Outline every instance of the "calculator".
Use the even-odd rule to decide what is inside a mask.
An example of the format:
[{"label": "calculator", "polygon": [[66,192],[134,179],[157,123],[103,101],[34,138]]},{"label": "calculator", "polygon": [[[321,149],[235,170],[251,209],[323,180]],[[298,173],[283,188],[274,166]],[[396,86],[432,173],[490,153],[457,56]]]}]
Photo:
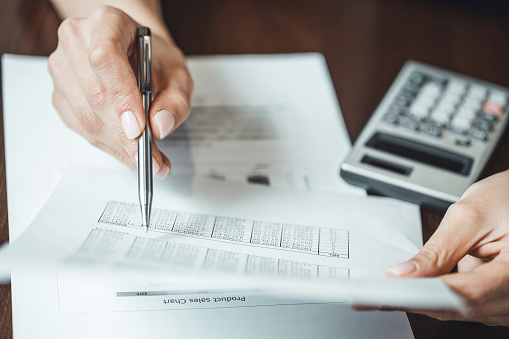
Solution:
[{"label": "calculator", "polygon": [[340,174],[347,182],[367,189],[372,192],[405,200],[442,212],[451,204],[459,200],[466,189],[479,178],[501,137],[508,122],[508,105],[509,89],[414,61],[408,61],[404,66],[358,138],[350,154],[341,165]]}]

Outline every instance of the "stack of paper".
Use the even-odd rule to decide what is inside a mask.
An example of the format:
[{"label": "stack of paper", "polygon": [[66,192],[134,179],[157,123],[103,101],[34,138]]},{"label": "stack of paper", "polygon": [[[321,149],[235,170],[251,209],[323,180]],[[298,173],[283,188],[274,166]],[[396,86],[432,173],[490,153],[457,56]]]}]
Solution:
[{"label": "stack of paper", "polygon": [[[152,229],[147,235],[139,227],[135,175],[64,127],[51,105],[51,83],[44,58],[2,56],[4,115],[10,235],[12,244],[0,257],[1,274],[12,268],[13,317],[15,336],[26,339],[44,333],[44,337],[165,337],[176,335],[188,337],[303,338],[312,336],[381,337],[412,337],[405,313],[355,313],[350,310],[351,301],[401,306],[458,307],[461,302],[438,280],[392,281],[385,278],[383,271],[391,265],[409,258],[422,246],[418,208],[403,203],[363,197],[363,192],[345,185],[338,176],[339,164],[350,146],[325,63],[320,55],[190,58],[189,66],[197,87],[191,117],[173,136],[159,144],[172,160],[173,174],[167,181],[156,183]],[[113,271],[121,264],[125,272],[105,277],[79,274],[74,268],[86,266],[100,272]],[[41,211],[65,171],[73,163],[73,167]],[[96,170],[83,169],[90,164],[102,167]],[[20,235],[39,211],[31,226]],[[15,91],[22,84],[24,92]],[[281,285],[288,286],[282,294]]]}]

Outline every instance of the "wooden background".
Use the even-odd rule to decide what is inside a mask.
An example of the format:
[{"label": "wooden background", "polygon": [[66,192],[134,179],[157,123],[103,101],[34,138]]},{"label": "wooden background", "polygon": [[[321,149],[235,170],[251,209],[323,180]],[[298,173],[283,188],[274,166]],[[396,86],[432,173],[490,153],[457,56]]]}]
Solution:
[{"label": "wooden background", "polygon": [[[414,59],[509,87],[509,6],[504,0],[464,1],[440,0],[254,0],[163,0],[164,16],[177,43],[186,55],[265,53],[321,52],[326,58],[343,113],[351,140],[354,141],[406,60]],[[57,46],[56,32],[60,21],[47,0],[0,0],[0,54],[11,53],[48,56]],[[407,314],[416,338],[509,338],[509,328],[489,327],[480,324],[459,322],[442,322],[423,316]],[[0,129],[0,243],[8,242],[8,231],[3,128]],[[11,294],[9,284],[0,287],[0,338],[12,338]],[[509,168],[509,140],[505,136],[485,176]],[[422,210],[424,240],[428,239],[441,220],[441,215]]]}]

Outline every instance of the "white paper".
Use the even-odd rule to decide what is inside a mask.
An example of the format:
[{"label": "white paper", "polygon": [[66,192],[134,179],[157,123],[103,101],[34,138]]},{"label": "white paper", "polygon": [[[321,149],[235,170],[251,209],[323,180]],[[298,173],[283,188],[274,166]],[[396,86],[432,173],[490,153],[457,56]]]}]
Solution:
[{"label": "white paper", "polygon": [[[208,246],[210,250],[235,252],[240,255],[261,256],[281,262],[299,262],[301,267],[313,265],[350,270],[348,275],[352,280],[361,279],[353,284],[343,283],[344,277],[339,279],[333,290],[328,284],[315,285],[286,293],[269,294],[245,289],[253,286],[238,284],[234,279],[231,285],[225,284],[227,291],[216,291],[226,280],[217,280],[205,294],[203,284],[187,285],[178,280],[176,286],[171,286],[172,275],[155,275],[160,281],[150,279],[144,284],[137,282],[151,276],[149,269],[137,272],[137,280],[128,274],[122,284],[108,278],[95,280],[66,271],[40,280],[40,286],[54,286],[39,291],[38,274],[27,275],[23,270],[16,275],[23,278],[23,295],[17,295],[24,303],[48,298],[41,295],[29,300],[33,287],[42,294],[56,295],[55,301],[50,301],[52,313],[77,325],[86,319],[102,318],[107,313],[108,323],[101,319],[101,326],[85,330],[78,335],[91,335],[111,333],[111,326],[119,321],[113,314],[119,314],[119,318],[130,319],[129,312],[135,312],[138,318],[147,319],[153,324],[153,317],[173,317],[175,311],[186,320],[174,328],[179,331],[185,323],[191,326],[190,317],[198,316],[212,310],[220,323],[228,323],[234,319],[242,319],[230,325],[238,330],[245,321],[258,323],[267,320],[266,316],[256,317],[258,313],[274,311],[281,323],[274,333],[280,334],[283,329],[299,337],[304,333],[294,333],[304,325],[286,324],[284,318],[296,311],[347,314],[351,299],[345,299],[345,291],[358,302],[397,305],[458,306],[458,301],[439,279],[393,281],[382,278],[384,269],[389,265],[406,259],[417,251],[419,239],[405,238],[408,226],[419,222],[415,206],[379,198],[357,198],[335,194],[303,193],[276,189],[203,180],[191,180],[176,176],[155,186],[155,191],[159,193],[155,209],[156,215],[170,206],[172,210],[232,218],[242,218],[274,223],[294,224],[349,231],[348,256],[322,256],[313,253],[288,251],[270,246],[257,246],[221,241],[187,232],[163,232],[154,229],[145,234],[140,227],[128,226],[120,219],[118,225],[101,223],[106,205],[111,201],[136,202],[136,188],[124,183],[135,180],[135,174],[126,172],[110,172],[105,170],[77,169],[63,180],[48,203],[23,235],[8,249],[10,256],[1,255],[0,264],[12,263],[21,256],[28,256],[35,271],[40,263],[52,260],[64,261],[71,265],[79,263],[75,254],[88,247],[86,240],[95,229],[124,233],[124,237],[139,237],[191,246]],[[100,259],[114,263],[128,263],[123,248],[137,246],[135,241],[126,244],[110,241],[107,256],[103,246]],[[170,300],[175,299],[225,298],[238,297],[245,300],[224,300],[214,307],[201,307],[181,308]],[[400,320],[383,327],[384,336],[409,336],[408,327],[391,327]],[[359,323],[355,326],[346,326],[344,335],[349,338],[357,333],[373,335],[373,330],[359,329]],[[134,256],[145,265],[158,268],[146,254],[144,258]],[[118,297],[117,292],[143,293],[132,297]],[[51,328],[46,333],[61,333],[66,325],[58,329]],[[143,325],[130,324],[132,335]],[[330,323],[322,329],[327,333],[336,326]],[[45,315],[43,319],[51,324],[55,321],[54,317]],[[225,330],[212,327],[212,336]],[[235,311],[245,314],[225,319]],[[240,291],[231,290],[232,285],[240,286]],[[148,332],[158,338],[158,330]],[[210,320],[203,317],[203,324],[210,324]],[[203,334],[204,328],[192,330]],[[396,317],[386,313],[380,317]],[[142,295],[158,291],[157,295]],[[311,324],[316,324],[316,320],[309,320]],[[311,279],[308,284],[317,284]],[[172,292],[161,295],[161,291]],[[360,212],[369,210],[370,214]]]},{"label": "white paper", "polygon": [[[175,134],[159,144],[172,162],[172,172],[176,174],[196,174],[222,180],[249,181],[302,190],[324,190],[363,195],[365,191],[346,184],[339,176],[339,164],[349,151],[351,146],[324,59],[320,54],[298,54],[300,55],[192,57],[187,59],[194,81],[193,112],[188,120]],[[53,107],[51,101],[53,86],[47,67],[47,58],[9,55],[5,53],[2,57],[2,67],[6,162],[9,213],[10,239],[14,240],[30,222],[51,194],[64,170],[70,164],[85,164],[129,171],[124,166],[107,154],[90,146],[86,140],[65,126]],[[21,208],[19,201],[25,201]]]},{"label": "white paper", "polygon": [[[191,338],[225,338],[234,337],[253,338],[366,337],[413,337],[405,314],[398,312],[377,312],[367,313],[351,312],[349,304],[303,304],[198,310],[123,312],[62,313],[58,305],[57,282],[54,276],[36,278],[21,272],[12,275],[13,325],[16,338],[31,338],[43,335],[56,338],[101,338],[150,336],[154,338],[176,336]],[[91,164],[122,170],[127,170],[114,159],[94,148],[63,124],[51,104],[52,83],[47,70],[47,58],[4,55],[2,61],[4,118],[10,239],[14,241],[30,223],[55,188],[62,173],[69,164]],[[322,130],[313,124],[313,129],[308,132],[310,138],[317,130],[320,136],[314,139],[326,154],[320,159],[313,155],[312,160],[291,167],[301,177],[309,169],[305,166],[323,163],[318,179],[337,181],[338,164],[348,151],[350,145],[330,80],[321,56],[308,54],[301,56],[248,56],[236,57],[190,58],[190,67],[196,86],[194,106],[202,106],[216,97],[221,97],[222,102],[217,104],[233,106],[245,104],[245,98],[255,98],[271,89],[270,100],[253,103],[260,106],[269,103],[273,107],[285,101],[295,102],[308,100],[302,105],[315,115],[317,111],[334,113],[339,121],[335,121],[332,113],[325,121],[332,122]],[[237,72],[241,66],[257,64],[258,79],[250,82],[259,89],[251,93],[243,89],[249,82],[235,80],[235,72],[223,60],[237,61]],[[244,182],[246,170],[251,174],[266,174],[267,164],[256,167],[245,163],[230,164],[227,178]],[[287,89],[282,101],[277,95],[282,89],[271,87],[271,83],[285,83],[284,77],[278,78],[280,69],[297,79]],[[270,168],[272,176],[276,178],[288,174],[281,165],[275,165]],[[420,240],[420,224],[406,230]],[[221,178],[225,175],[213,166],[207,174]],[[310,120],[302,120],[299,124],[297,136]],[[235,96],[240,92],[248,95],[235,102]],[[295,91],[299,85],[307,92],[295,99],[302,90]],[[360,190],[344,188],[351,193],[359,194]],[[180,147],[180,153],[186,154],[184,147]],[[270,71],[271,81],[265,81]],[[185,163],[184,169],[190,168],[189,162]],[[198,144],[195,152],[200,152]]]},{"label": "white paper", "polygon": [[323,300],[347,294],[355,300],[392,306],[437,308],[461,306],[461,302],[438,279],[388,280],[383,273],[387,267],[406,260],[418,251],[418,240],[403,236],[410,225],[419,223],[415,206],[376,198],[359,198],[336,194],[306,193],[197,179],[175,176],[154,186],[157,196],[153,208],[151,233],[144,233],[139,217],[136,188],[125,183],[136,182],[136,173],[86,169],[74,169],[68,175],[25,233],[7,249],[0,261],[2,266],[15,265],[18,259],[24,259],[32,270],[46,263],[67,263],[70,268],[94,267],[94,262],[112,272],[119,265],[155,269],[157,273],[188,274],[198,289],[216,286],[223,288],[284,288],[284,293],[293,297],[307,295]]},{"label": "white paper", "polygon": [[412,338],[412,332],[405,314],[398,312],[353,312],[349,303],[330,303],[279,305],[251,307],[238,307],[207,309],[192,309],[130,312],[117,312],[65,313],[60,310],[56,276],[34,280],[34,275],[18,273],[13,278],[13,298],[19,302],[13,304],[14,317],[13,322],[14,334],[17,339],[42,337],[86,339],[93,338],[209,338],[213,339],[234,338],[284,338],[301,339],[318,337],[323,338]]}]

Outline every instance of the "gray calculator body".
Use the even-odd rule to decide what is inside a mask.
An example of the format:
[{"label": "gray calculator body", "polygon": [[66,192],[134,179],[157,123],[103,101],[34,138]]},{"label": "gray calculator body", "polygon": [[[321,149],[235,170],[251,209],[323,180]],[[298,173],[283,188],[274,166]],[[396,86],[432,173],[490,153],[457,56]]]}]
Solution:
[{"label": "gray calculator body", "polygon": [[413,61],[408,61],[405,65],[358,138],[351,153],[341,165],[340,174],[348,182],[375,192],[409,201],[437,210],[444,211],[451,204],[459,200],[466,189],[477,180],[492,154],[508,122],[508,107],[509,89]]}]

